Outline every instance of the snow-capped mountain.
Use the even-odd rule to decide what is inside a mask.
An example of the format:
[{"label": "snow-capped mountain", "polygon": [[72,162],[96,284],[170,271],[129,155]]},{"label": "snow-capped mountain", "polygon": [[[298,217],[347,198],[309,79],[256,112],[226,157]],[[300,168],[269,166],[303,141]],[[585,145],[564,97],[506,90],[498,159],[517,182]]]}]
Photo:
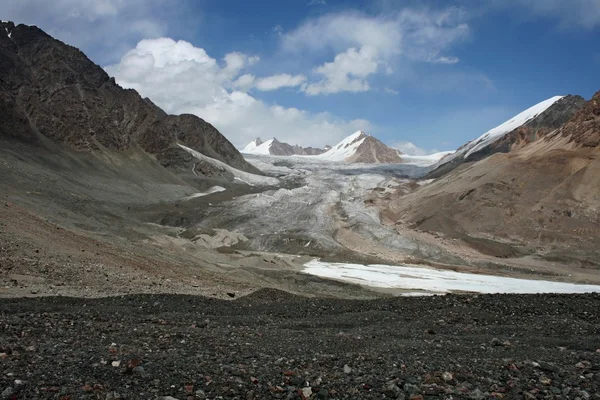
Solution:
[{"label": "snow-capped mountain", "polygon": [[296,145],[292,145],[279,141],[275,138],[263,142],[260,138],[258,138],[248,144],[245,148],[240,151],[243,153],[249,154],[270,155],[286,156],[293,155],[318,155],[324,153],[332,147],[326,145],[324,149],[309,147],[303,147]]},{"label": "snow-capped mountain", "polygon": [[401,154],[398,150],[393,149],[387,146],[377,139],[360,130],[346,138],[326,152],[316,157],[317,158],[330,161],[341,161],[359,163],[402,163]]},{"label": "snow-capped mountain", "polygon": [[477,161],[495,153],[511,151],[516,146],[534,141],[562,126],[578,111],[584,106],[585,100],[579,96],[556,96],[543,101],[518,114],[509,120],[483,134],[478,138],[467,143],[459,148],[452,154],[442,158],[436,165],[432,175],[439,176],[448,172],[465,162]]}]

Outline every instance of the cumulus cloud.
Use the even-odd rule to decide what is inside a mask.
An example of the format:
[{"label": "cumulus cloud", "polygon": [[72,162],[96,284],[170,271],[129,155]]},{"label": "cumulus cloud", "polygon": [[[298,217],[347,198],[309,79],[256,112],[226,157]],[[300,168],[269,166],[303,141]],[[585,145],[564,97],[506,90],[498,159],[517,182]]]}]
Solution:
[{"label": "cumulus cloud", "polygon": [[256,83],[256,89],[263,91],[270,91],[288,87],[295,87],[301,85],[307,78],[303,75],[297,75],[293,76],[289,74],[279,74],[259,79]]},{"label": "cumulus cloud", "polygon": [[458,57],[443,54],[453,45],[465,39],[469,33],[469,28],[466,22],[466,14],[461,8],[451,7],[443,10],[417,10],[407,8],[389,15],[372,16],[354,12],[335,13],[308,20],[296,29],[284,35],[282,41],[283,49],[291,53],[300,53],[307,51],[326,54],[331,52],[335,54],[333,61],[327,62],[314,70],[316,79],[303,87],[308,95],[366,91],[370,89],[368,77],[380,71],[389,74],[393,73],[392,65],[400,59],[415,62],[421,62],[437,64],[454,64],[459,62]]},{"label": "cumulus cloud", "polygon": [[197,115],[213,124],[237,146],[241,147],[257,137],[277,137],[282,140],[303,145],[322,145],[334,143],[358,129],[370,130],[369,121],[359,120],[346,121],[328,113],[312,113],[295,108],[288,108],[277,105],[266,104],[245,91],[261,82],[263,89],[300,83],[302,77],[280,75],[259,79],[245,70],[259,59],[242,53],[228,53],[221,62],[209,56],[204,49],[196,47],[186,41],[177,41],[167,38],[141,40],[135,48],[128,51],[118,63],[104,68],[123,86],[136,89],[142,96],[150,98],[169,113],[189,113]]},{"label": "cumulus cloud", "polygon": [[404,154],[414,156],[421,156],[433,154],[440,151],[435,149],[431,150],[427,150],[417,146],[413,143],[408,141],[399,141],[390,145],[390,147],[394,148],[400,151]]},{"label": "cumulus cloud", "polygon": [[315,69],[315,73],[324,77],[319,81],[305,85],[302,89],[309,95],[327,94],[343,92],[363,92],[369,90],[369,84],[365,78],[377,71],[379,64],[377,49],[370,46],[364,46],[358,51],[354,48],[349,48],[346,52],[336,55],[333,61],[326,63]]}]

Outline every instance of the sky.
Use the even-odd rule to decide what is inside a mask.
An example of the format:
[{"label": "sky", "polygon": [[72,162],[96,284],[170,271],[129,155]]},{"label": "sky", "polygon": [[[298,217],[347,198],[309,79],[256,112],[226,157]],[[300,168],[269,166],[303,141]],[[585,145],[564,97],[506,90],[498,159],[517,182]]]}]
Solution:
[{"label": "sky", "polygon": [[110,74],[121,86],[135,89],[171,114],[193,113],[213,124],[239,149],[258,136],[264,140],[274,137],[292,144],[319,146],[334,144],[359,129],[409,154],[423,154],[456,148],[533,105],[556,95],[577,94],[589,99],[600,87],[600,0],[370,0],[53,0],[19,0],[0,3],[0,19],[39,26],[51,35],[78,48]]}]

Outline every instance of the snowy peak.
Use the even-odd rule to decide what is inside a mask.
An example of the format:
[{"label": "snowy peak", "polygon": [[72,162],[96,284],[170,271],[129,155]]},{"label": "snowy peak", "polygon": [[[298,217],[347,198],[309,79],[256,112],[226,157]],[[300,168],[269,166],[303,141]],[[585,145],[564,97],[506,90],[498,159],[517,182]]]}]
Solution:
[{"label": "snowy peak", "polygon": [[264,142],[259,138],[258,138],[248,144],[245,148],[240,151],[243,153],[249,154],[266,155],[287,156],[294,155],[318,155],[323,153],[328,150],[331,146],[327,146],[323,149],[310,147],[302,147],[298,145],[291,145],[287,143],[278,141],[280,140],[274,138]]},{"label": "snowy peak", "polygon": [[373,136],[368,135],[361,130],[359,130],[346,138],[326,152],[318,157],[330,161],[341,161],[359,163],[401,163],[400,152],[387,146]]},{"label": "snowy peak", "polygon": [[485,133],[477,139],[471,142],[465,157],[468,157],[472,154],[482,149],[488,145],[499,139],[504,135],[524,125],[545,111],[551,106],[563,98],[565,96],[556,96],[537,104],[520,113],[509,120]]},{"label": "snowy peak", "polygon": [[435,165],[435,170],[429,175],[437,177],[443,175],[457,167],[461,164],[467,162],[477,161],[496,153],[507,153],[535,141],[566,124],[585,104],[585,100],[579,96],[555,96],[539,103],[521,112],[505,122],[486,132],[478,138],[471,141],[460,147],[455,153],[443,158]]}]

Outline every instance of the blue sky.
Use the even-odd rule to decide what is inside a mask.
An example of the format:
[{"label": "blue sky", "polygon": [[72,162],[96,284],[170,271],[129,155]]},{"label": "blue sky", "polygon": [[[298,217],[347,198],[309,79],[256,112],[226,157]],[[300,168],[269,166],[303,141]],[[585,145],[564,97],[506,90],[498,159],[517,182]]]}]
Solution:
[{"label": "blue sky", "polygon": [[94,61],[105,68],[122,86],[133,87],[171,113],[194,113],[214,124],[238,147],[257,136],[306,145],[334,144],[357,129],[363,129],[387,143],[403,147],[404,141],[416,144],[418,152],[453,149],[531,106],[554,95],[577,94],[589,98],[600,86],[600,0],[499,0],[415,1],[257,0],[252,2],[235,0],[205,1],[177,0],[59,0],[51,7],[43,0],[26,0],[0,5],[0,18],[37,25],[59,39],[79,47]]}]

